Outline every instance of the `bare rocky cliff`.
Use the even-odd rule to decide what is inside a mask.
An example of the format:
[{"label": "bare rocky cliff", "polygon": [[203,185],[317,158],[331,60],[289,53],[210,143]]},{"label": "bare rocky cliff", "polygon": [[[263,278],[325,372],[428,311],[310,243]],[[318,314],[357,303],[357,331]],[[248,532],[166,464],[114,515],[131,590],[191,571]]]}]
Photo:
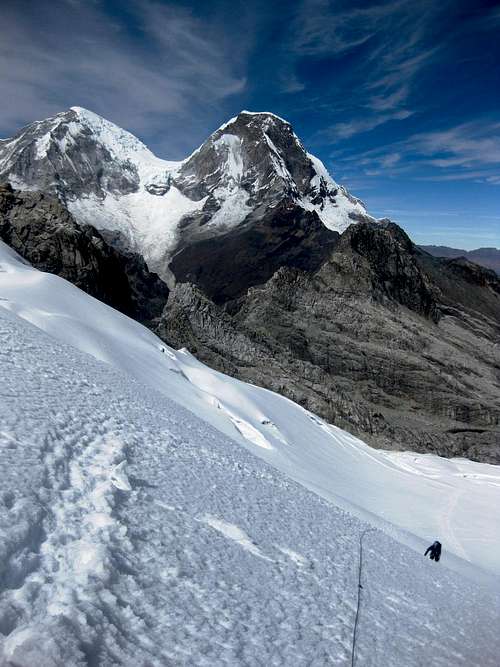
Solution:
[{"label": "bare rocky cliff", "polygon": [[149,272],[143,259],[135,254],[119,250],[109,245],[97,230],[87,225],[79,225],[64,206],[56,197],[37,192],[23,192],[15,190],[9,185],[2,185],[0,189],[0,238],[38,269],[59,275],[93,296],[139,321],[147,322],[160,314],[168,297],[168,287],[154,274]]},{"label": "bare rocky cliff", "polygon": [[493,273],[474,265],[438,260],[417,249],[402,230],[394,224],[376,225],[361,223],[345,231],[327,260],[316,271],[308,272],[286,267],[280,269],[263,285],[249,289],[245,296],[221,308],[190,283],[178,285],[172,292],[156,331],[168,342],[177,347],[186,346],[207,363],[238,378],[278,391],[377,447],[432,452],[445,456],[462,456],[500,464],[500,283]]}]

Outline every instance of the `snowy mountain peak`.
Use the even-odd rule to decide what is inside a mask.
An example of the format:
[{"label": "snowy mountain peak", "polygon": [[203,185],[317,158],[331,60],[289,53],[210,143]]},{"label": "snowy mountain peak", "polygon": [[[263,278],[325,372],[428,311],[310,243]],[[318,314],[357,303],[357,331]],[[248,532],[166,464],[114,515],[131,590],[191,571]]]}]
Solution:
[{"label": "snowy mountain peak", "polygon": [[242,223],[256,207],[274,207],[283,200],[287,200],[308,211],[315,211],[327,228],[340,232],[357,220],[370,218],[363,204],[334,181],[321,161],[308,153],[289,122],[272,113],[243,111],[219,128],[183,163],[179,171],[179,178],[188,197],[202,194],[208,197],[216,216],[211,219],[211,225],[219,223],[232,228]]},{"label": "snowy mountain peak", "polygon": [[78,122],[84,128],[92,133],[96,140],[107,147],[116,159],[127,160],[139,155],[144,159],[155,160],[157,159],[149,149],[134,135],[95,113],[82,107],[74,106],[69,110],[76,115],[76,119],[72,122]]},{"label": "snowy mountain peak", "polygon": [[242,110],[239,115],[251,116],[258,117],[267,117],[275,120],[286,125],[290,125],[289,121],[271,112],[267,111],[261,112],[257,112],[246,110]]},{"label": "snowy mountain peak", "polygon": [[179,248],[198,239],[224,235],[244,225],[255,224],[265,215],[282,206],[315,213],[327,229],[341,231],[354,222],[368,217],[364,205],[336,184],[320,161],[308,154],[289,122],[272,113],[243,111],[216,130],[198,149],[182,162],[172,162],[158,158],[134,135],[87,109],[76,106],[48,119],[28,125],[14,137],[0,142],[0,181],[10,181],[17,189],[40,190],[56,194],[68,207],[79,222],[93,225],[102,230],[110,230],[119,242],[143,255],[150,268],[169,278],[168,262]]},{"label": "snowy mountain peak", "polygon": [[249,122],[253,121],[257,123],[269,124],[270,123],[275,122],[290,126],[290,123],[286,120],[269,111],[257,112],[245,110],[242,110],[238,115],[231,118],[218,128],[213,134],[224,130],[239,120],[245,122]]},{"label": "snowy mountain peak", "polygon": [[87,110],[77,107],[40,122],[33,123],[22,130],[11,140],[4,141],[0,148],[0,174],[17,188],[30,190],[37,189],[57,194],[65,201],[77,199],[86,195],[93,194],[102,199],[109,193],[117,191],[130,192],[137,187],[137,169],[133,167],[130,157],[138,153],[143,154],[147,149],[130,134]]},{"label": "snowy mountain peak", "polygon": [[225,123],[209,137],[208,141],[213,140],[224,133],[239,135],[253,141],[260,140],[272,150],[276,151],[276,146],[273,146],[268,142],[273,141],[278,145],[279,149],[285,152],[290,149],[290,144],[294,144],[305,154],[305,150],[302,143],[299,138],[294,132],[290,123],[284,119],[270,112],[254,112],[243,110],[237,115]]},{"label": "snowy mountain peak", "polygon": [[22,129],[14,138],[0,143],[0,175],[11,181],[14,186],[23,189],[39,189],[58,194],[64,201],[72,201],[86,195],[95,195],[103,200],[108,194],[125,194],[138,189],[141,180],[150,178],[159,172],[166,172],[178,165],[159,159],[134,135],[91,111],[81,107],[73,107],[46,120],[35,122]]}]

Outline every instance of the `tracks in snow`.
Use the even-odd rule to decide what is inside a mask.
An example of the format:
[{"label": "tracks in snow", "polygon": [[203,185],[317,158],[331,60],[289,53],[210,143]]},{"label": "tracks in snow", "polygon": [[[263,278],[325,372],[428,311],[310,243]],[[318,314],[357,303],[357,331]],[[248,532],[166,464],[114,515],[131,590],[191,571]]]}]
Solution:
[{"label": "tracks in snow", "polygon": [[[126,446],[114,433],[113,420],[96,421],[86,425],[77,414],[55,415],[54,425],[47,434],[42,452],[44,469],[41,488],[37,492],[44,514],[42,538],[38,545],[29,545],[38,552],[37,565],[16,588],[4,591],[2,607],[10,609],[10,616],[16,619],[3,647],[5,658],[15,661],[20,656],[26,665],[31,655],[36,656],[33,638],[40,635],[41,628],[49,626],[86,627],[87,633],[84,646],[77,632],[65,646],[54,645],[47,648],[45,655],[50,655],[55,664],[62,664],[66,658],[72,664],[87,664],[89,655],[96,653],[99,638],[92,630],[96,603],[105,600],[110,607],[114,605],[110,579],[119,569],[116,560],[125,561],[132,548],[127,536],[127,529],[118,519],[115,511],[120,495],[131,490],[126,474]],[[94,647],[88,637],[94,638]]]}]

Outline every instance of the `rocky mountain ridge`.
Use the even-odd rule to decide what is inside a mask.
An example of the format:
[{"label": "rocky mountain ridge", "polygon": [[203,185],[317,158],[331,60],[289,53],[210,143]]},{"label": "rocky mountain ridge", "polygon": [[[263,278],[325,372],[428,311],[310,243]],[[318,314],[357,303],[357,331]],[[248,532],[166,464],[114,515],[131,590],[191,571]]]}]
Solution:
[{"label": "rocky mountain ridge", "polygon": [[[0,199],[0,229],[3,239],[39,268],[60,274],[100,299],[145,322],[173,347],[186,347],[210,365],[233,376],[279,392],[378,447],[424,451],[500,463],[499,431],[500,413],[500,282],[494,273],[462,258],[438,259],[418,248],[396,224],[371,218],[362,204],[334,182],[318,160],[308,154],[288,123],[272,114],[243,112],[220,128],[186,160],[174,163],[158,159],[135,137],[86,110],[75,108],[49,120],[29,126],[12,139],[0,143],[0,173],[25,189],[21,192],[4,187]],[[171,288],[149,271],[155,266]]]},{"label": "rocky mountain ridge", "polygon": [[487,268],[491,269],[500,275],[500,249],[492,247],[484,247],[475,249],[470,251],[448,247],[446,246],[422,245],[421,248],[430,254],[437,257],[443,257],[452,259],[463,258]]},{"label": "rocky mountain ridge", "polygon": [[493,273],[474,265],[466,265],[434,259],[414,246],[404,232],[394,224],[378,225],[363,223],[351,227],[341,236],[331,254],[317,271],[307,272],[282,266],[266,284],[249,289],[245,295],[225,309],[215,304],[193,285],[181,284],[172,291],[156,332],[173,346],[185,346],[206,363],[240,379],[277,391],[339,426],[350,431],[376,447],[433,452],[445,456],[461,456],[500,464],[500,354],[497,343],[500,336],[500,282]]}]

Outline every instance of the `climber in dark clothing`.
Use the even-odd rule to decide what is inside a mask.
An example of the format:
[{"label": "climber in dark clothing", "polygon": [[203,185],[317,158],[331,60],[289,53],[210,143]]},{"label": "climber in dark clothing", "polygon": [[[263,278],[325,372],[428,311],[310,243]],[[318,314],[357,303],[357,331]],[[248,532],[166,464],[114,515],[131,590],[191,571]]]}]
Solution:
[{"label": "climber in dark clothing", "polygon": [[435,541],[432,545],[428,547],[424,555],[425,557],[430,551],[430,559],[435,561],[438,562],[440,558],[441,552],[441,544],[439,541]]}]

